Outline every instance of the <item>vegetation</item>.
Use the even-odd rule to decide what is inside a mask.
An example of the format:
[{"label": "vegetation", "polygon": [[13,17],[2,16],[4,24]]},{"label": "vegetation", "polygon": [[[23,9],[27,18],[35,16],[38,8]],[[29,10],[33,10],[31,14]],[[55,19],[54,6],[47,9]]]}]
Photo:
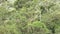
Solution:
[{"label": "vegetation", "polygon": [[0,34],[60,34],[60,0],[0,0]]}]

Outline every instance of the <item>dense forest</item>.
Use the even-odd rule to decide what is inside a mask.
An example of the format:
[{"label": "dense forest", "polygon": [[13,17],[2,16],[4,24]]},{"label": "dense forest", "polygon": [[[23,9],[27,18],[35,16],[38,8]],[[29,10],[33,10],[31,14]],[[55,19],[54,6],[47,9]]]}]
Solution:
[{"label": "dense forest", "polygon": [[0,34],[60,34],[60,0],[0,0]]}]

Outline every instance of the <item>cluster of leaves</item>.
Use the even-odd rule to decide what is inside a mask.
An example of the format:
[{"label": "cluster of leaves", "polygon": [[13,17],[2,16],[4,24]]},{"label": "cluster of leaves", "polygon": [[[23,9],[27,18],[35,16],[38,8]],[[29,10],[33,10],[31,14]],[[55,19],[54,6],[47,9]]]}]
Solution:
[{"label": "cluster of leaves", "polygon": [[[0,34],[59,34],[60,32],[60,11],[59,13],[60,9],[60,0],[1,0],[0,3]],[[11,3],[11,1],[12,1],[12,2]]]}]

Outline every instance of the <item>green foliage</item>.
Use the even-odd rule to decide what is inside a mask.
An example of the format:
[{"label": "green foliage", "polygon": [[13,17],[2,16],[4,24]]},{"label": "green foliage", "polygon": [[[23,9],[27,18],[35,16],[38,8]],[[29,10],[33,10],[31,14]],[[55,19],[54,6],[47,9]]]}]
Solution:
[{"label": "green foliage", "polygon": [[0,34],[60,34],[60,11],[59,13],[60,9],[60,0],[0,0]]},{"label": "green foliage", "polygon": [[45,34],[49,33],[49,30],[47,29],[45,24],[40,22],[41,21],[36,21],[30,24],[29,22],[28,26],[29,30],[28,28],[29,32],[29,33],[34,34]]}]

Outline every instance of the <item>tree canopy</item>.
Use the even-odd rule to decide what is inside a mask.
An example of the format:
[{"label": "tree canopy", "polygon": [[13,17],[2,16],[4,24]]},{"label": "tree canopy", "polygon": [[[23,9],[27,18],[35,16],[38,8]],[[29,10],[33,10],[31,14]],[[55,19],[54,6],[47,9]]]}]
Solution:
[{"label": "tree canopy", "polygon": [[60,0],[0,0],[0,34],[60,34]]}]

